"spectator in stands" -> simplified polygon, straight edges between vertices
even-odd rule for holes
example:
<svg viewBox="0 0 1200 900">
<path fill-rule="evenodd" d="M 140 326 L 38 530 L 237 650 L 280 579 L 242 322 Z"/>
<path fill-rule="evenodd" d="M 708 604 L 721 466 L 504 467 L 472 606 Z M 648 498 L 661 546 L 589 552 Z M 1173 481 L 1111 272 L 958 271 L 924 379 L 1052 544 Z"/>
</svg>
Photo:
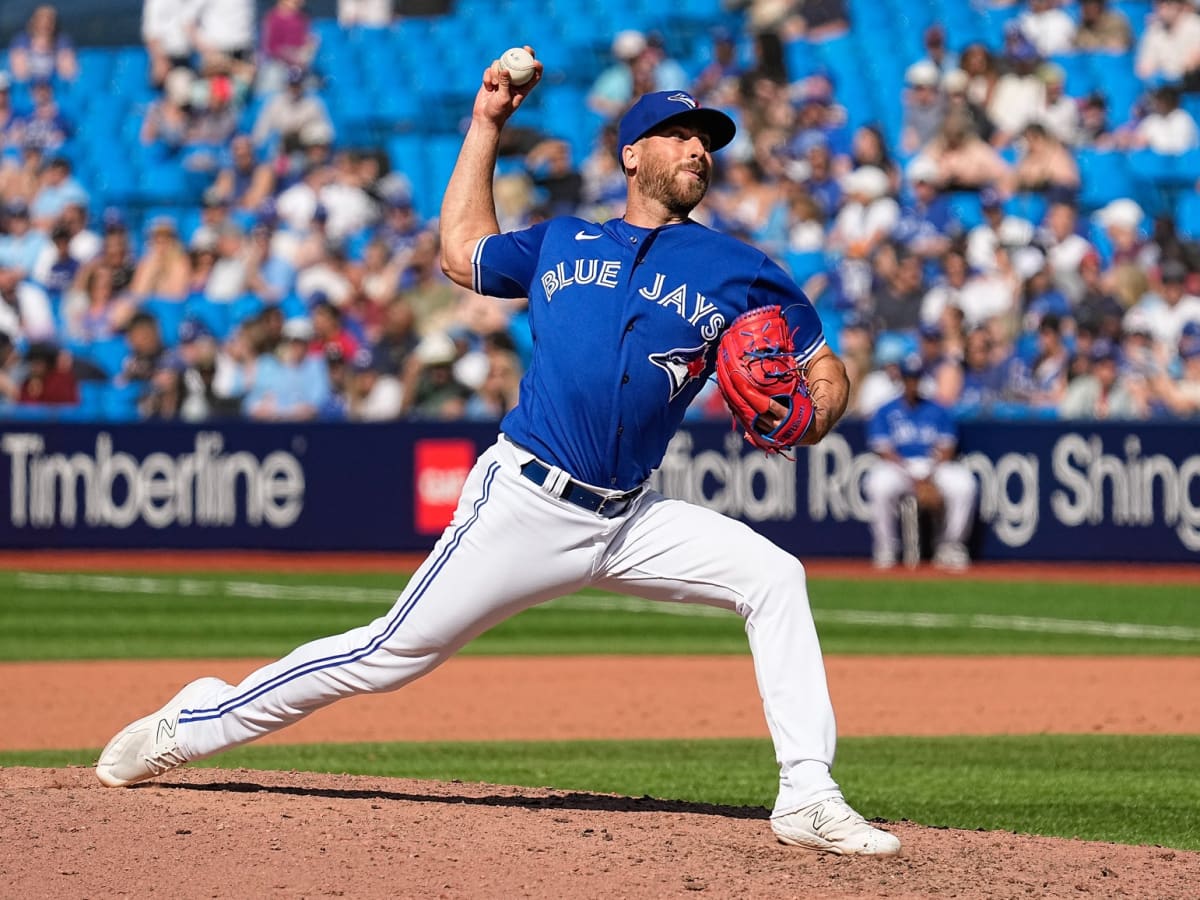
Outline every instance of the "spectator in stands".
<svg viewBox="0 0 1200 900">
<path fill-rule="evenodd" d="M 525 156 L 524 164 L 532 182 L 544 195 L 544 205 L 548 214 L 553 216 L 574 214 L 582 199 L 583 177 L 572 163 L 570 143 L 554 138 L 548 138 L 538 142 Z"/>
<path fill-rule="evenodd" d="M 1079 187 L 1080 181 L 1078 167 L 1072 154 L 1057 137 L 1048 132 L 1042 124 L 1034 121 L 1025 128 L 1019 158 L 1013 171 L 1015 190 L 1048 194 L 1060 197 L 1073 197 Z"/>
<path fill-rule="evenodd" d="M 347 418 L 352 421 L 387 421 L 399 418 L 403 408 L 403 386 L 398 378 L 386 371 L 388 362 L 364 346 L 356 352 L 351 361 L 347 397 Z"/>
<path fill-rule="evenodd" d="M 1018 31 L 1012 31 L 1006 39 L 1006 62 L 1009 70 L 999 78 L 987 104 L 986 111 L 996 130 L 992 140 L 993 145 L 1003 146 L 1022 133 L 1025 127 L 1036 119 L 1043 106 L 1044 85 L 1036 73 L 1041 60 L 1037 48 Z"/>
<path fill-rule="evenodd" d="M 60 80 L 73 82 L 79 71 L 73 43 L 70 37 L 59 30 L 57 12 L 53 6 L 46 4 L 35 8 L 24 31 L 14 36 L 9 48 L 9 67 L 14 78 L 17 82 Z"/>
<path fill-rule="evenodd" d="M 402 297 L 397 296 L 388 303 L 385 310 L 380 335 L 375 347 L 381 371 L 394 375 L 404 372 L 408 357 L 412 354 L 420 341 L 416 329 L 416 317 L 410 304 Z"/>
<path fill-rule="evenodd" d="M 79 403 L 78 383 L 72 370 L 70 354 L 61 353 L 53 343 L 32 343 L 25 352 L 27 368 L 25 377 L 19 389 L 18 404 L 75 405 Z"/>
<path fill-rule="evenodd" d="M 253 82 L 255 70 L 256 16 L 254 0 L 193 0 L 192 43 L 201 58 L 201 72 L 219 71 L 231 74 L 246 86 Z"/>
<path fill-rule="evenodd" d="M 464 412 L 466 418 L 481 421 L 498 421 L 516 406 L 522 370 L 518 355 L 510 349 L 490 348 L 487 353 L 488 371 L 484 382 L 468 400 Z"/>
<path fill-rule="evenodd" d="M 1060 418 L 1067 419 L 1103 420 L 1112 419 L 1136 419 L 1145 417 L 1145 413 L 1118 373 L 1118 349 L 1108 338 L 1097 338 L 1091 345 L 1088 356 L 1089 363 L 1088 372 L 1072 380 L 1068 386 L 1059 408 Z"/>
<path fill-rule="evenodd" d="M 1115 268 L 1124 265 L 1135 265 L 1142 268 L 1141 263 L 1150 262 L 1145 251 L 1146 243 L 1139 232 L 1144 218 L 1144 212 L 1137 202 L 1128 198 L 1119 198 L 1112 201 L 1094 214 L 1094 218 L 1104 230 L 1111 248 L 1111 267 Z"/>
<path fill-rule="evenodd" d="M 48 295 L 44 290 L 12 269 L 2 269 L 0 273 L 0 331 L 6 334 L 12 342 L 25 341 L 48 341 L 55 339 L 55 323 Z"/>
<path fill-rule="evenodd" d="M 1183 0 L 1155 0 L 1153 13 L 1138 45 L 1134 72 L 1143 82 L 1179 82 L 1185 90 L 1200 90 L 1200 15 Z"/>
<path fill-rule="evenodd" d="M 1089 241 L 1078 233 L 1078 213 L 1075 204 L 1060 200 L 1049 205 L 1041 227 L 1037 233 L 1037 242 L 1045 252 L 1052 271 L 1054 285 L 1074 303 L 1081 297 L 1084 287 L 1079 275 L 1079 267 L 1085 255 L 1093 249 Z"/>
<path fill-rule="evenodd" d="M 818 204 L 822 210 L 827 222 L 832 222 L 843 205 L 844 197 L 842 182 L 846 176 L 836 177 L 833 168 L 833 156 L 828 140 L 823 136 L 814 134 L 796 145 L 796 150 L 799 154 L 799 162 L 807 165 L 807 175 L 802 179 L 809 193 Z"/>
<path fill-rule="evenodd" d="M 1109 122 L 1107 101 L 1102 93 L 1095 92 L 1083 98 L 1079 105 L 1079 123 L 1077 133 L 1077 145 L 1102 150 L 1114 148 L 1116 138 Z"/>
<path fill-rule="evenodd" d="M 753 160 L 739 160 L 735 158 L 722 162 L 722 176 L 709 195 L 708 203 L 715 217 L 714 226 L 721 230 L 740 235 L 753 242 L 766 242 L 768 227 L 774 219 L 782 197 L 776 186 L 765 183 L 760 169 Z"/>
<path fill-rule="evenodd" d="M 907 155 L 911 155 L 930 142 L 938 134 L 945 112 L 944 102 L 939 87 L 941 76 L 936 66 L 930 62 L 921 60 L 909 66 L 905 74 L 906 89 L 903 102 L 903 124 L 901 138 L 901 150 Z"/>
<path fill-rule="evenodd" d="M 194 74 L 190 69 L 177 65 L 165 75 L 163 81 L 163 94 L 149 105 L 143 118 L 139 132 L 139 141 L 147 147 L 159 144 L 173 153 L 183 146 L 187 140 L 188 111 L 191 101 Z"/>
<path fill-rule="evenodd" d="M 728 29 L 717 27 L 711 33 L 712 44 L 709 62 L 701 70 L 692 82 L 690 93 L 705 105 L 713 105 L 714 98 L 722 97 L 737 89 L 737 84 L 744 72 L 744 68 L 739 59 L 737 45 L 733 35 Z"/>
<path fill-rule="evenodd" d="M 1148 293 L 1130 311 L 1138 310 L 1145 316 L 1154 337 L 1163 347 L 1175 348 L 1186 324 L 1190 322 L 1200 323 L 1200 298 L 1189 292 L 1187 284 L 1190 275 L 1186 263 L 1175 259 L 1167 259 L 1159 266 L 1157 291 Z"/>
<path fill-rule="evenodd" d="M 1138 122 L 1130 137 L 1129 146 L 1133 148 L 1147 148 L 1162 155 L 1180 155 L 1196 148 L 1200 143 L 1200 130 L 1189 112 L 1181 108 L 1179 92 L 1175 87 L 1165 86 L 1155 91 L 1152 96 L 1150 113 Z"/>
<path fill-rule="evenodd" d="M 898 222 L 892 232 L 893 239 L 924 261 L 941 257 L 947 250 L 952 240 L 961 234 L 962 228 L 948 200 L 940 191 L 937 184 L 937 166 L 931 159 L 919 156 L 912 160 L 907 171 L 912 198 L 901 206 Z"/>
<path fill-rule="evenodd" d="M 1079 128 L 1080 110 L 1078 102 L 1065 94 L 1066 74 L 1062 67 L 1054 63 L 1044 63 L 1038 70 L 1038 75 L 1044 85 L 1044 93 L 1041 107 L 1035 121 L 1044 127 L 1047 132 L 1066 145 L 1073 145 L 1079 142 L 1078 132 Z"/>
<path fill-rule="evenodd" d="M 307 352 L 313 336 L 312 322 L 306 318 L 292 318 L 284 323 L 281 340 L 276 353 L 264 352 L 256 361 L 253 384 L 243 401 L 243 411 L 250 418 L 269 421 L 300 421 L 314 419 L 329 397 L 330 389 L 327 364 L 324 356 Z"/>
<path fill-rule="evenodd" d="M 214 182 L 210 189 L 211 195 L 241 210 L 249 212 L 256 210 L 273 194 L 275 185 L 275 175 L 270 165 L 258 161 L 253 143 L 249 135 L 241 134 L 234 136 L 229 144 L 229 161 L 220 169 Z"/>
<path fill-rule="evenodd" d="M 868 443 L 878 457 L 868 471 L 863 485 L 870 512 L 874 564 L 878 568 L 892 568 L 897 560 L 896 519 L 901 498 L 916 491 L 930 490 L 940 495 L 944 508 L 934 552 L 935 566 L 961 571 L 970 565 L 965 543 L 971 524 L 971 515 L 977 488 L 970 471 L 955 460 L 958 440 L 957 429 L 947 410 L 937 403 L 920 395 L 919 386 L 923 369 L 920 357 L 914 353 L 900 363 L 904 394 L 877 410 L 867 426 Z"/>
<path fill-rule="evenodd" d="M 393 0 L 337 0 L 337 18 L 339 25 L 345 28 L 352 28 L 356 26 L 375 28 L 386 27 L 393 19 Z"/>
<path fill-rule="evenodd" d="M 10 202 L 4 210 L 4 233 L 0 233 L 0 282 L 6 282 L 13 285 L 29 277 L 35 269 L 39 258 L 48 244 L 46 235 L 32 227 L 28 205 L 22 200 L 17 199 Z"/>
<path fill-rule="evenodd" d="M 633 96 L 634 65 L 647 49 L 646 37 L 642 32 L 630 29 L 621 31 L 614 36 L 610 49 L 613 61 L 597 78 L 588 92 L 587 103 L 589 109 L 608 120 L 614 120 L 623 113 Z"/>
<path fill-rule="evenodd" d="M 804 187 L 799 185 L 793 185 L 788 212 L 788 232 L 787 245 L 789 250 L 796 253 L 819 252 L 824 250 L 827 241 L 824 216 L 820 207 Z"/>
<path fill-rule="evenodd" d="M 842 189 L 847 200 L 838 213 L 829 236 L 829 249 L 857 260 L 868 260 L 879 245 L 888 238 L 899 220 L 899 206 L 888 193 L 889 187 L 887 175 L 877 167 L 867 166 L 847 173 L 842 180 Z"/>
<path fill-rule="evenodd" d="M 1028 0 L 1028 9 L 1017 17 L 1017 26 L 1024 37 L 1033 44 L 1042 58 L 1071 52 L 1073 48 L 1076 28 L 1075 22 L 1060 6 L 1058 0 Z"/>
<path fill-rule="evenodd" d="M 1021 253 L 1020 258 L 1026 268 L 1022 286 L 1022 331 L 1029 334 L 1036 333 L 1043 318 L 1053 316 L 1059 321 L 1070 320 L 1072 314 L 1071 303 L 1064 294 L 1056 288 L 1053 278 L 1053 270 L 1041 250 L 1032 246 Z"/>
<path fill-rule="evenodd" d="M 961 413 L 978 414 L 987 414 L 995 403 L 1003 398 L 1006 388 L 1008 366 L 1005 360 L 996 361 L 996 343 L 986 327 L 978 326 L 970 329 L 966 334 L 962 364 L 962 389 L 955 406 Z"/>
<path fill-rule="evenodd" d="M 948 72 L 958 68 L 959 62 L 959 55 L 946 47 L 945 30 L 941 24 L 935 22 L 927 27 L 923 33 L 923 45 L 926 54 L 924 60 L 930 62 L 937 67 L 940 76 Z"/>
<path fill-rule="evenodd" d="M 1078 327 L 1094 334 L 1099 334 L 1116 341 L 1121 333 L 1121 325 L 1124 309 L 1112 294 L 1105 288 L 1100 254 L 1091 248 L 1082 258 L 1079 265 L 1079 278 L 1083 291 L 1074 304 L 1074 316 Z"/>
<path fill-rule="evenodd" d="M 125 339 L 128 351 L 116 380 L 118 385 L 126 385 L 140 383 L 148 386 L 165 361 L 166 351 L 162 339 L 159 323 L 153 315 L 140 310 L 132 316 L 125 332 Z"/>
<path fill-rule="evenodd" d="M 405 413 L 417 418 L 450 420 L 462 418 L 465 412 L 466 402 L 472 392 L 455 378 L 453 366 L 458 357 L 458 351 L 454 341 L 445 332 L 435 331 L 426 335 L 408 359 L 403 377 Z"/>
<path fill-rule="evenodd" d="M 985 187 L 979 194 L 983 221 L 969 231 L 967 237 L 966 260 L 972 270 L 990 272 L 997 268 L 997 250 L 1004 246 L 1014 248 L 1027 245 L 1033 240 L 1035 233 L 1034 225 L 1027 220 L 1005 212 L 1003 199 L 999 191 L 991 187 Z"/>
<path fill-rule="evenodd" d="M 273 93 L 284 86 L 289 68 L 294 67 L 308 69 L 312 64 L 318 42 L 312 31 L 310 20 L 304 9 L 304 0 L 277 0 L 263 18 L 261 33 L 260 59 L 257 88 L 259 93 Z"/>
<path fill-rule="evenodd" d="M 962 379 L 961 360 L 946 349 L 945 333 L 940 324 L 922 324 L 918 326 L 919 342 L 918 350 L 922 363 L 921 394 L 948 408 L 953 405 L 961 393 Z"/>
<path fill-rule="evenodd" d="M 941 328 L 945 334 L 946 328 L 946 310 L 950 308 L 958 309 L 962 292 L 967 283 L 969 272 L 961 242 L 956 242 L 949 246 L 941 258 L 939 278 L 926 294 L 921 303 L 920 321 L 924 326 Z"/>
<path fill-rule="evenodd" d="M 609 123 L 602 127 L 592 150 L 580 167 L 583 182 L 581 190 L 588 214 L 596 221 L 604 221 L 619 214 L 624 208 L 625 178 L 619 164 L 616 149 L 617 134 L 615 124 Z"/>
<path fill-rule="evenodd" d="M 44 153 L 53 154 L 61 148 L 72 134 L 72 125 L 61 111 L 56 100 L 53 85 L 49 80 L 37 80 L 32 83 L 33 106 L 31 111 L 21 119 L 19 127 L 22 141 L 40 147 Z"/>
<path fill-rule="evenodd" d="M 55 223 L 50 232 L 50 242 L 39 255 L 30 276 L 33 281 L 52 295 L 60 298 L 73 285 L 80 266 L 80 261 L 74 258 L 70 251 L 71 233 L 63 223 Z"/>
<path fill-rule="evenodd" d="M 890 190 L 894 193 L 899 191 L 902 186 L 902 174 L 889 149 L 886 137 L 878 124 L 864 124 L 855 129 L 851 139 L 848 170 L 860 168 L 864 166 L 873 166 L 883 170 L 888 177 Z"/>
<path fill-rule="evenodd" d="M 12 101 L 10 77 L 7 72 L 0 70 L 0 169 L 12 164 L 8 156 L 10 152 L 19 150 L 21 144 L 19 127 L 20 119 Z"/>
<path fill-rule="evenodd" d="M 17 402 L 19 395 L 19 386 L 22 374 L 19 370 L 22 366 L 12 340 L 7 332 L 0 330 L 0 414 Z"/>
<path fill-rule="evenodd" d="M 877 271 L 882 269 L 881 278 L 872 293 L 872 322 L 877 332 L 914 332 L 917 328 L 922 301 L 925 295 L 924 277 L 921 257 L 896 245 L 889 245 L 880 249 L 876 259 Z M 895 258 L 884 260 L 888 256 Z"/>
<path fill-rule="evenodd" d="M 303 149 L 301 134 L 307 126 L 324 126 L 332 135 L 333 129 L 324 101 L 306 88 L 308 76 L 307 71 L 299 67 L 293 67 L 288 70 L 286 90 L 272 97 L 262 108 L 253 127 L 252 138 L 255 145 L 260 148 L 276 141 L 284 155 Z"/>
<path fill-rule="evenodd" d="M 1133 39 L 1129 21 L 1122 12 L 1108 8 L 1108 0 L 1081 0 L 1080 9 L 1080 20 L 1075 32 L 1074 45 L 1076 50 L 1088 52 L 1126 53 L 1132 48 Z"/>
<path fill-rule="evenodd" d="M 142 37 L 150 59 L 150 82 L 156 89 L 163 86 L 170 71 L 177 68 L 186 68 L 190 66 L 193 47 L 191 36 L 196 4 L 179 0 L 144 0 L 142 14 Z"/>
<path fill-rule="evenodd" d="M 178 300 L 182 300 L 187 296 L 191 273 L 191 264 L 189 257 L 180 240 L 174 220 L 165 216 L 159 216 L 150 223 L 148 245 L 137 265 L 130 287 L 131 294 L 139 300 L 152 297 Z"/>
<path fill-rule="evenodd" d="M 1200 415 L 1200 325 L 1189 323 L 1184 329 L 1177 348 L 1182 367 L 1181 375 L 1177 380 L 1172 378 L 1162 369 L 1151 384 L 1159 400 L 1171 414 L 1181 417 L 1195 417 Z"/>
<path fill-rule="evenodd" d="M 1041 317 L 1037 327 L 1036 353 L 1027 365 L 1020 361 L 1009 368 L 1009 382 L 1005 390 L 1008 397 L 1028 404 L 1035 410 L 1057 410 L 1065 395 L 1068 379 L 1070 355 L 1063 340 L 1061 320 L 1057 315 L 1048 314 Z"/>
<path fill-rule="evenodd" d="M 33 200 L 30 210 L 34 227 L 43 232 L 48 231 L 62 214 L 69 203 L 85 209 L 89 200 L 86 190 L 72 175 L 72 166 L 69 160 L 62 156 L 55 156 L 46 161 L 38 191 Z"/>
<path fill-rule="evenodd" d="M 995 90 L 1000 78 L 1000 74 L 996 60 L 985 44 L 973 43 L 965 47 L 960 56 L 960 67 L 968 77 L 967 97 L 972 105 L 986 111 L 989 107 Z"/>
<path fill-rule="evenodd" d="M 344 327 L 342 311 L 321 294 L 317 294 L 310 302 L 313 334 L 309 347 L 309 354 L 322 355 L 332 346 L 338 347 L 344 359 L 353 361 L 360 347 L 359 341 Z"/>
<path fill-rule="evenodd" d="M 66 336 L 75 341 L 89 343 L 110 338 L 125 330 L 137 306 L 117 288 L 114 270 L 105 258 L 101 258 L 81 269 L 75 285 L 63 300 L 63 314 Z"/>
<path fill-rule="evenodd" d="M 965 113 L 960 112 L 946 117 L 939 135 L 924 149 L 923 153 L 938 166 L 938 179 L 943 191 L 977 190 L 994 185 L 1006 191 L 1011 179 L 1009 168 L 994 149 L 976 135 L 971 128 L 971 121 Z"/>
<path fill-rule="evenodd" d="M 962 69 L 951 69 L 943 74 L 940 84 L 945 103 L 945 116 L 968 116 L 972 129 L 984 142 L 990 142 L 994 128 L 983 107 L 973 102 L 970 98 L 969 90 L 970 78 Z"/>
<path fill-rule="evenodd" d="M 791 24 L 790 37 L 803 37 L 810 42 L 821 42 L 843 35 L 849 30 L 850 22 L 845 0 L 794 0 L 792 6 L 797 17 Z"/>
</svg>

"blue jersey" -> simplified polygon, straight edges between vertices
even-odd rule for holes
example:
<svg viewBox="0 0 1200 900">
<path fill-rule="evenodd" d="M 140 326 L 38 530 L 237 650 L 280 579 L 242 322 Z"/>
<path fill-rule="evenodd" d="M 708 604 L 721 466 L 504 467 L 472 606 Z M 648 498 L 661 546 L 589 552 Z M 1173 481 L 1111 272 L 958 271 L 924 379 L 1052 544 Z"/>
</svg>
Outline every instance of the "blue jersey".
<svg viewBox="0 0 1200 900">
<path fill-rule="evenodd" d="M 528 297 L 534 356 L 520 384 L 519 403 L 500 424 L 510 439 L 587 484 L 625 490 L 640 484 L 661 461 L 669 441 L 714 367 L 716 343 L 728 324 L 747 309 L 776 304 L 785 308 L 800 361 L 806 361 L 825 344 L 820 321 L 808 298 L 779 266 L 757 249 L 691 221 L 651 229 L 635 227 L 618 218 L 600 225 L 574 217 L 562 217 L 516 232 L 481 238 L 473 255 L 474 289 L 481 294 L 507 298 Z"/>
<path fill-rule="evenodd" d="M 876 451 L 892 450 L 905 459 L 921 459 L 930 457 L 935 448 L 953 446 L 957 441 L 957 430 L 947 410 L 932 400 L 919 398 L 914 406 L 910 406 L 902 395 L 877 410 L 868 423 L 867 434 L 870 447 Z"/>
</svg>

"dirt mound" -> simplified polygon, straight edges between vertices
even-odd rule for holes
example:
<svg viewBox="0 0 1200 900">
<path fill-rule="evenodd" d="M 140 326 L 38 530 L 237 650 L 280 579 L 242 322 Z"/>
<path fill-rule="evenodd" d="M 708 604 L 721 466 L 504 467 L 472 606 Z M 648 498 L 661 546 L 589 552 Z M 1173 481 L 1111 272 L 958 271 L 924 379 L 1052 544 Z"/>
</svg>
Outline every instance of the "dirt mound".
<svg viewBox="0 0 1200 900">
<path fill-rule="evenodd" d="M 131 894 L 180 898 L 288 896 L 420 897 L 652 897 L 704 895 L 718 897 L 964 897 L 1193 896 L 1200 879 L 1200 854 L 1152 848 L 921 827 L 904 822 L 887 825 L 905 841 L 905 853 L 897 859 L 841 859 L 783 847 L 771 841 L 764 810 L 491 785 L 242 770 L 185 770 L 128 791 L 103 789 L 89 768 L 39 769 L 9 768 L 0 771 L 0 896 L 69 898 Z"/>
</svg>

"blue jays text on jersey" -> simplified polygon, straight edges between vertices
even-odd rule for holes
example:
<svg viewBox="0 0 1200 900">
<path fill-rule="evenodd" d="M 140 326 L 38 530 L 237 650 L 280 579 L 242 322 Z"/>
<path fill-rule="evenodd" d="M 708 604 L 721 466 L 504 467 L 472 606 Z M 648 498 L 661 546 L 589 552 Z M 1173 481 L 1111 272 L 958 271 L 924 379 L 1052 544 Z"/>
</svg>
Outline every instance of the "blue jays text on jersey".
<svg viewBox="0 0 1200 900">
<path fill-rule="evenodd" d="M 929 457 L 935 448 L 957 444 L 957 431 L 953 421 L 946 409 L 933 401 L 922 397 L 912 407 L 902 395 L 877 410 L 868 423 L 867 431 L 868 443 L 876 451 L 891 449 L 904 459 L 917 459 Z"/>
<path fill-rule="evenodd" d="M 615 219 L 601 225 L 563 216 L 522 231 L 481 238 L 473 254 L 474 289 L 480 293 L 505 298 L 529 297 L 529 321 L 534 340 L 532 362 L 521 382 L 518 406 L 504 418 L 501 428 L 512 440 L 588 484 L 625 490 L 640 484 L 659 463 L 686 410 L 714 368 L 716 342 L 730 321 L 750 308 L 779 303 L 793 329 L 799 360 L 805 362 L 824 345 L 821 323 L 809 300 L 780 267 L 757 249 L 691 221 L 647 229 Z"/>
</svg>

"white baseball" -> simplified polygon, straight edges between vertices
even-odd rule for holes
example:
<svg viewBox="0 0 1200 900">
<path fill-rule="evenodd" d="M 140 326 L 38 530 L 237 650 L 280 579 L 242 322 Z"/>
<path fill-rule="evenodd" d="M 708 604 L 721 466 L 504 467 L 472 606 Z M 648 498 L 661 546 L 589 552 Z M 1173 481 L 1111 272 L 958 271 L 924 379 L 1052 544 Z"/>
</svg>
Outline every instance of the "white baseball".
<svg viewBox="0 0 1200 900">
<path fill-rule="evenodd" d="M 527 51 L 520 47 L 514 47 L 505 51 L 500 58 L 500 66 L 509 72 L 511 85 L 519 86 L 525 84 L 533 77 L 535 70 L 535 64 L 533 56 Z"/>
</svg>

